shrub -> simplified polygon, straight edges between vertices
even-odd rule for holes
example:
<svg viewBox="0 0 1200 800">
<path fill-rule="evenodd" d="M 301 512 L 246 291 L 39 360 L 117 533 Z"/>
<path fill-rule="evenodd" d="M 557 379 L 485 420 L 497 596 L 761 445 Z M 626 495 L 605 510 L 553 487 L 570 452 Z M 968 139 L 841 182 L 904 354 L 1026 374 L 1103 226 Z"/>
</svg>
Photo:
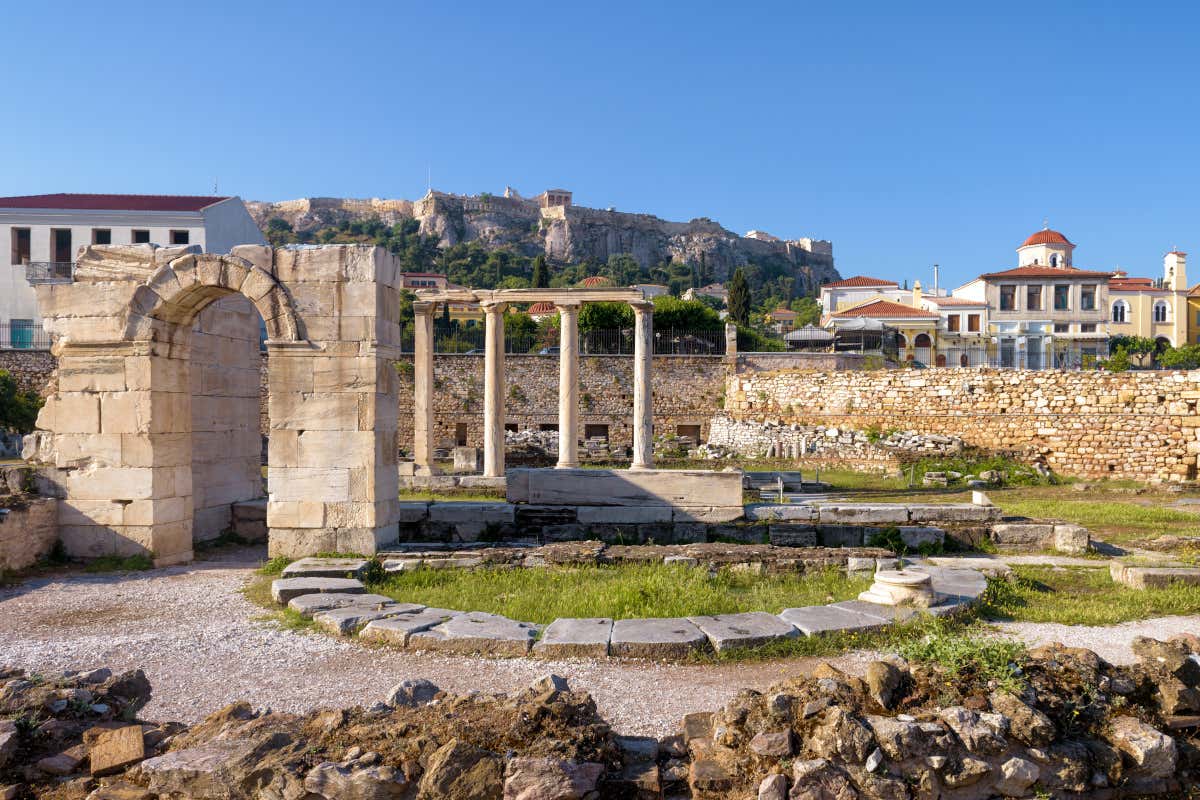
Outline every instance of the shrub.
<svg viewBox="0 0 1200 800">
<path fill-rule="evenodd" d="M 22 391 L 16 381 L 8 371 L 0 369 L 0 431 L 8 431 L 18 433 L 28 433 L 33 431 L 38 413 L 42 405 L 42 400 L 35 393 Z"/>
</svg>

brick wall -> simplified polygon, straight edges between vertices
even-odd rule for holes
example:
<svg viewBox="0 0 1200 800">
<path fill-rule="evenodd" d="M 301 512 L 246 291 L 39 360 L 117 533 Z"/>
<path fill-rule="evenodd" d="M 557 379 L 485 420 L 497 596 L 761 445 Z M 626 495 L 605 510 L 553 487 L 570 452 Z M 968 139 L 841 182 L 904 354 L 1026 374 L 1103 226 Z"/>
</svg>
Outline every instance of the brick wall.
<svg viewBox="0 0 1200 800">
<path fill-rule="evenodd" d="M 823 372 L 791 370 L 735 373 L 727 377 L 726 408 L 733 420 L 843 426 L 858 430 L 873 426 L 963 437 L 966 443 L 988 449 L 1017 451 L 1029 457 L 1041 457 L 1058 473 L 1088 478 L 1123 478 L 1157 482 L 1195 480 L 1200 449 L 1200 372 L 1038 372 L 978 369 L 932 369 Z"/>
</svg>

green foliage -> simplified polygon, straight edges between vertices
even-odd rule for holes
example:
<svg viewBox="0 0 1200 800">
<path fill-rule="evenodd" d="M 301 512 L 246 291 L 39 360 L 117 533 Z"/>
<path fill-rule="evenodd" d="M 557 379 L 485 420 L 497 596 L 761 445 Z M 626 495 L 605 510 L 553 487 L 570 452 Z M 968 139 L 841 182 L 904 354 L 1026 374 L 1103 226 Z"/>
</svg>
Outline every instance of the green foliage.
<svg viewBox="0 0 1200 800">
<path fill-rule="evenodd" d="M 549 272 L 545 255 L 540 254 L 534 258 L 532 265 L 532 273 L 531 286 L 534 288 L 547 288 L 549 285 Z"/>
<path fill-rule="evenodd" d="M 1157 360 L 1160 366 L 1170 369 L 1195 369 L 1200 368 L 1200 345 L 1191 344 L 1176 348 L 1168 348 L 1158 355 Z"/>
<path fill-rule="evenodd" d="M 267 561 L 257 570 L 257 574 L 262 576 L 275 577 L 281 575 L 283 570 L 294 560 L 288 557 L 278 556 Z"/>
<path fill-rule="evenodd" d="M 734 273 L 728 287 L 728 308 L 730 318 L 739 325 L 747 325 L 749 320 L 751 300 L 749 287 L 744 270 L 739 267 Z"/>
<path fill-rule="evenodd" d="M 704 303 L 697 301 L 685 301 L 669 295 L 663 295 L 653 298 L 654 312 L 654 325 L 656 329 L 695 330 L 721 330 L 724 324 L 717 312 Z"/>
<path fill-rule="evenodd" d="M 751 327 L 738 324 L 737 329 L 738 352 L 769 352 L 784 351 L 787 347 L 782 340 L 767 336 Z"/>
<path fill-rule="evenodd" d="M 504 325 L 506 338 L 530 338 L 536 335 L 538 328 L 537 322 L 525 312 L 514 311 L 504 314 Z"/>
<path fill-rule="evenodd" d="M 930 630 L 923 635 L 900 644 L 898 653 L 910 661 L 938 665 L 955 681 L 987 683 L 993 681 L 998 688 L 1014 692 L 1020 692 L 1019 664 L 1025 648 L 1020 642 L 997 637 L 976 629 L 957 629 L 952 624 L 939 619 L 930 623 Z"/>
<path fill-rule="evenodd" d="M 1109 352 L 1114 355 L 1120 350 L 1124 350 L 1127 355 L 1140 357 L 1154 353 L 1157 349 L 1157 343 L 1155 339 L 1150 337 L 1128 336 L 1120 335 L 1109 338 Z"/>
<path fill-rule="evenodd" d="M 16 381 L 8 371 L 0 369 L 0 431 L 8 431 L 18 433 L 29 433 L 34 429 L 37 416 L 43 401 L 35 393 L 21 391 Z"/>
<path fill-rule="evenodd" d="M 981 613 L 988 618 L 1039 623 L 1098 626 L 1165 616 L 1189 616 L 1200 612 L 1200 586 L 1177 583 L 1165 587 L 1137 590 L 1113 582 L 1107 568 L 1062 568 L 1017 566 L 1012 580 L 991 579 L 982 601 Z"/>
<path fill-rule="evenodd" d="M 1030 466 L 1003 454 L 990 454 L 969 451 L 955 456 L 932 456 L 914 462 L 916 476 L 919 481 L 925 472 L 958 472 L 964 475 L 978 475 L 985 471 L 995 471 L 1001 473 L 1003 484 L 1013 486 L 1032 486 L 1045 484 L 1051 482 L 1036 471 Z"/>
<path fill-rule="evenodd" d="M 790 309 L 798 314 L 795 321 L 795 327 L 802 327 L 808 325 L 817 325 L 821 317 L 821 309 L 819 303 L 816 298 L 805 296 L 792 301 Z"/>
<path fill-rule="evenodd" d="M 579 331 L 605 330 L 631 328 L 634 323 L 632 308 L 626 303 L 612 302 L 588 303 L 583 306 L 579 314 Z"/>
<path fill-rule="evenodd" d="M 1130 354 L 1124 347 L 1117 347 L 1110 358 L 1101 361 L 1100 366 L 1107 371 L 1116 373 L 1128 371 L 1131 367 Z"/>
</svg>

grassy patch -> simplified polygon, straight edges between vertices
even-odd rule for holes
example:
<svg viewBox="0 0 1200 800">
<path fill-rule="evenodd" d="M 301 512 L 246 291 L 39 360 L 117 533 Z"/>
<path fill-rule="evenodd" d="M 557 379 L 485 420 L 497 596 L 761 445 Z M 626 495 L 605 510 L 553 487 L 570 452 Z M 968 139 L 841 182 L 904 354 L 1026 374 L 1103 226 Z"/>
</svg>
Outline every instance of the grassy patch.
<svg viewBox="0 0 1200 800">
<path fill-rule="evenodd" d="M 1113 582 L 1106 570 L 1081 568 L 1016 567 L 1014 581 L 991 580 L 979 613 L 990 619 L 1074 625 L 1108 625 L 1134 620 L 1173 615 L 1190 615 L 1200 613 L 1200 587 L 1179 585 L 1156 589 L 1136 590 Z"/>
<path fill-rule="evenodd" d="M 544 569 L 419 570 L 392 575 L 368 588 L 401 601 L 419 603 L 433 607 L 491 612 L 520 620 L 544 624 L 561 617 L 607 617 L 616 618 L 677 617 L 757 611 L 776 613 L 785 608 L 827 603 L 854 598 L 869 586 L 870 579 L 850 579 L 837 569 L 805 575 L 755 575 L 724 570 L 712 576 L 704 569 L 658 565 L 624 565 Z"/>
<path fill-rule="evenodd" d="M 1139 503 L 1140 498 L 1094 500 L 1035 497 L 997 500 L 993 498 L 1004 510 L 1006 514 L 1038 518 L 1061 519 L 1087 527 L 1090 531 L 1106 541 L 1118 543 L 1152 539 L 1165 534 L 1192 536 L 1200 536 L 1200 514 L 1165 507 L 1152 501 Z"/>
<path fill-rule="evenodd" d="M 122 571 L 145 571 L 153 568 L 153 561 L 149 556 L 142 554 L 125 557 L 111 555 L 97 558 L 85 564 L 84 571 L 91 573 L 96 573 Z"/>
<path fill-rule="evenodd" d="M 261 576 L 274 577 L 281 575 L 283 571 L 294 559 L 282 556 L 278 556 L 268 560 L 257 570 L 257 574 Z"/>
<path fill-rule="evenodd" d="M 267 568 L 273 568 L 274 562 L 283 562 L 276 567 L 280 570 L 289 563 L 289 559 L 276 558 L 266 564 L 241 590 L 244 597 L 253 604 L 265 609 L 266 613 L 256 616 L 256 620 L 272 623 L 281 629 L 299 632 L 310 632 L 318 630 L 315 623 L 290 608 L 277 606 L 271 595 L 271 584 L 278 571 L 266 572 Z"/>
<path fill-rule="evenodd" d="M 997 686 L 1014 692 L 1019 691 L 1021 683 L 1017 670 L 1017 663 L 1025 649 L 1020 642 L 987 634 L 974 627 L 960 627 L 937 619 L 924 623 L 926 629 L 913 631 L 918 635 L 908 637 L 897 643 L 897 651 L 908 660 L 921 663 L 931 663 L 941 666 L 950 678 L 965 681 L 994 682 Z"/>
</svg>

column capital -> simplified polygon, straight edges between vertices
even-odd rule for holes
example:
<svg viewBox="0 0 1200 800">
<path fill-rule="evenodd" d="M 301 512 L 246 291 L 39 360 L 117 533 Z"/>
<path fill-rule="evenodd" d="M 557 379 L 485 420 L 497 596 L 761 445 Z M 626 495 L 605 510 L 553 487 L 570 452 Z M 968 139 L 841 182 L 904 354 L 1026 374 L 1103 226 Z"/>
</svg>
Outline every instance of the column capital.
<svg viewBox="0 0 1200 800">
<path fill-rule="evenodd" d="M 412 304 L 414 314 L 433 314 L 437 304 L 431 301 L 415 300 Z"/>
<path fill-rule="evenodd" d="M 652 302 L 647 300 L 643 300 L 639 301 L 634 301 L 629 304 L 636 313 L 653 313 L 654 306 Z"/>
<path fill-rule="evenodd" d="M 487 300 L 479 303 L 480 306 L 485 313 L 486 314 L 499 314 L 504 312 L 507 308 L 507 303 Z"/>
<path fill-rule="evenodd" d="M 572 313 L 581 311 L 582 302 L 578 300 L 565 300 L 563 301 L 556 301 L 554 304 L 555 308 L 561 313 L 562 312 Z"/>
</svg>

